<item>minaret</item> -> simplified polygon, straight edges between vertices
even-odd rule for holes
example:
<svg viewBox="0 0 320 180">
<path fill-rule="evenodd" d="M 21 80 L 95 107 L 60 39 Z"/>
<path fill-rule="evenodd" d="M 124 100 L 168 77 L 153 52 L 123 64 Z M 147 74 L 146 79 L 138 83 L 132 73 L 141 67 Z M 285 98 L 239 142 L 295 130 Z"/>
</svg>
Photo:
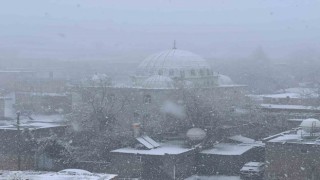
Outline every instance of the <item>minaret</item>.
<svg viewBox="0 0 320 180">
<path fill-rule="evenodd" d="M 176 46 L 176 40 L 174 40 L 173 45 L 173 49 L 177 49 Z"/>
</svg>

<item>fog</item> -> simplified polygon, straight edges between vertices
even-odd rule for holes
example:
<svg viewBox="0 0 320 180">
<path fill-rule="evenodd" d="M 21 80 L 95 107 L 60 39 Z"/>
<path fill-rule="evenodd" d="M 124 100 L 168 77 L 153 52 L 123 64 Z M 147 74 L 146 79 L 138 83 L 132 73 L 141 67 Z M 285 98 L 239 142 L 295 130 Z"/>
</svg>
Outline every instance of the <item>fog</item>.
<svg viewBox="0 0 320 180">
<path fill-rule="evenodd" d="M 316 0 L 21 0 L 7 0 L 0 3 L 0 179 L 42 179 L 157 180 L 286 180 L 320 180 L 320 1 Z"/>
<path fill-rule="evenodd" d="M 213 1 L 209 0 L 198 1 L 194 0 L 158 0 L 154 1 L 142 0 L 133 1 L 127 0 L 108 1 L 104 0 L 50 0 L 46 1 L 36 0 L 21 1 L 13 0 L 2 2 L 0 9 L 0 50 L 2 58 L 15 58 L 19 59 L 30 58 L 69 60 L 89 60 L 93 59 L 111 61 L 114 57 L 118 60 L 132 61 L 158 51 L 172 48 L 173 39 L 177 41 L 177 47 L 195 52 L 207 58 L 232 58 L 247 57 L 258 47 L 262 47 L 271 58 L 282 58 L 290 56 L 294 52 L 312 49 L 319 53 L 320 43 L 319 29 L 320 1 L 279 0 L 250 0 L 242 1 L 232 0 L 228 1 L 218 0 Z"/>
</svg>

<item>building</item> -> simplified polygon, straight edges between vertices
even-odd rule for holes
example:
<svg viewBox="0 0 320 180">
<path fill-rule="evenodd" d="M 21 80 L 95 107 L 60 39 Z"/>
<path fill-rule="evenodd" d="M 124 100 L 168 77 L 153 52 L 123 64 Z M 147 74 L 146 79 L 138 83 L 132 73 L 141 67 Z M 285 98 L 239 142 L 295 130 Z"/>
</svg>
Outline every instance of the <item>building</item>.
<svg viewBox="0 0 320 180">
<path fill-rule="evenodd" d="M 71 112 L 72 108 L 72 98 L 71 94 L 61 93 L 47 93 L 27 92 L 16 92 L 15 95 L 15 110 L 20 111 L 28 111 L 37 114 L 50 114 L 67 113 Z"/>
<path fill-rule="evenodd" d="M 264 144 L 258 142 L 244 143 L 226 143 L 218 143 L 211 148 L 203 150 L 197 155 L 197 173 L 204 175 L 213 175 L 217 174 L 224 175 L 238 175 L 241 169 L 245 163 L 253 161 L 258 162 L 264 162 Z"/>
<path fill-rule="evenodd" d="M 150 134 L 164 133 L 183 132 L 190 128 L 192 124 L 203 127 L 208 126 L 213 127 L 218 119 L 223 121 L 224 116 L 228 115 L 237 114 L 236 109 L 240 107 L 243 108 L 247 100 L 245 87 L 247 86 L 234 84 L 229 77 L 214 72 L 206 60 L 195 54 L 190 52 L 174 48 L 169 50 L 154 54 L 143 60 L 137 68 L 136 73 L 131 78 L 131 82 L 125 85 L 120 85 L 116 83 L 105 86 L 105 90 L 98 84 L 90 84 L 84 85 L 85 91 L 81 89 L 77 92 L 82 96 L 82 101 L 88 102 L 96 97 L 99 91 L 105 92 L 105 99 L 106 104 L 112 107 L 107 110 L 107 117 L 111 117 L 121 125 L 124 131 L 129 130 L 132 124 L 137 122 L 143 125 L 143 130 Z M 99 122 L 97 127 L 101 127 L 106 122 Z M 198 109 L 199 112 L 190 112 Z M 125 106 L 121 106 L 125 100 Z M 93 79 L 97 82 L 102 82 L 96 80 L 97 78 Z M 108 121 L 107 118 L 101 121 Z M 93 95 L 89 93 L 97 92 Z M 103 106 L 102 109 L 107 109 Z M 88 94 L 81 94 L 84 92 Z"/>
<path fill-rule="evenodd" d="M 320 121 L 313 119 L 307 119 L 302 121 L 300 128 L 298 128 L 280 133 L 269 137 L 264 139 L 266 146 L 266 167 L 265 178 L 269 180 L 295 180 L 308 179 L 313 180 L 320 179 L 320 158 L 320 146 L 319 139 Z"/>
<path fill-rule="evenodd" d="M 118 174 L 120 178 L 135 178 L 160 180 L 167 179 L 183 179 L 188 177 L 194 174 L 195 160 L 195 149 L 185 146 L 183 141 L 166 141 L 168 142 L 160 143 L 159 147 L 150 149 L 146 148 L 138 149 L 140 148 L 130 147 L 122 148 L 111 151 L 112 156 L 112 160 L 111 162 L 113 170 L 110 172 Z"/>
<path fill-rule="evenodd" d="M 17 121 L 13 119 L 1 120 L 0 130 L 0 134 L 2 138 L 0 140 L 0 169 L 5 170 L 18 170 L 20 160 L 20 170 L 31 170 L 37 168 L 36 156 L 37 150 L 37 140 L 55 135 L 60 136 L 64 135 L 67 127 L 60 116 L 33 116 L 33 120 L 32 120 L 23 116 L 20 120 L 19 129 L 18 131 Z"/>
</svg>

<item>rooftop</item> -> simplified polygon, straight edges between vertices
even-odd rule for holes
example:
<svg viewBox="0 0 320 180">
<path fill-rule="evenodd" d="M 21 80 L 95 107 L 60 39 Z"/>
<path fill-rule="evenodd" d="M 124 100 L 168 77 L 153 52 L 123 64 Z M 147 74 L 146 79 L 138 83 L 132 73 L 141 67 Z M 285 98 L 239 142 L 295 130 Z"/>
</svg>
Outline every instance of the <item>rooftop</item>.
<svg viewBox="0 0 320 180">
<path fill-rule="evenodd" d="M 30 171 L 0 171 L 0 180 L 15 179 L 26 179 L 39 180 L 43 179 L 50 180 L 66 180 L 70 179 L 85 180 L 109 180 L 113 179 L 118 175 L 112 174 L 90 173 L 91 174 L 63 174 L 58 172 Z"/>
<path fill-rule="evenodd" d="M 246 152 L 256 147 L 264 145 L 261 143 L 256 142 L 258 143 L 243 143 L 239 144 L 229 143 L 220 143 L 214 146 L 213 148 L 201 151 L 200 153 L 204 154 L 223 155 L 241 155 Z"/>
<path fill-rule="evenodd" d="M 254 139 L 248 138 L 241 135 L 234 135 L 236 136 L 232 136 L 227 139 L 230 139 L 234 141 L 245 143 L 253 143 L 256 141 Z"/>
<path fill-rule="evenodd" d="M 266 109 L 270 109 L 287 110 L 302 110 L 315 111 L 319 111 L 320 109 L 320 107 L 309 106 L 297 105 L 286 105 L 270 104 L 261 104 L 261 107 Z"/>
<path fill-rule="evenodd" d="M 62 115 L 35 115 L 37 116 L 32 116 L 32 119 L 22 116 L 20 122 L 20 128 L 22 129 L 37 130 L 35 129 L 49 128 L 62 126 L 66 126 L 64 119 Z M 0 123 L 0 129 L 13 130 L 17 130 L 16 120 L 14 119 L 10 120 L 1 120 Z"/>
<path fill-rule="evenodd" d="M 167 141 L 169 142 L 161 143 L 160 142 L 160 146 L 157 148 L 152 149 L 148 150 L 137 149 L 130 147 L 122 148 L 111 151 L 111 152 L 116 153 L 138 154 L 149 155 L 163 155 L 167 154 L 171 155 L 175 155 L 187 152 L 193 150 L 193 148 L 188 148 L 184 146 L 184 142 L 182 141 Z"/>
<path fill-rule="evenodd" d="M 309 144 L 320 145 L 320 138 L 319 140 L 320 134 L 315 134 L 315 136 L 314 137 L 306 136 L 306 137 L 303 135 L 308 135 L 309 133 L 307 134 L 302 131 L 304 130 L 298 129 L 293 129 L 295 130 L 287 131 L 283 132 L 266 138 L 264 139 L 268 142 L 277 143 L 285 143 L 304 144 Z"/>
</svg>

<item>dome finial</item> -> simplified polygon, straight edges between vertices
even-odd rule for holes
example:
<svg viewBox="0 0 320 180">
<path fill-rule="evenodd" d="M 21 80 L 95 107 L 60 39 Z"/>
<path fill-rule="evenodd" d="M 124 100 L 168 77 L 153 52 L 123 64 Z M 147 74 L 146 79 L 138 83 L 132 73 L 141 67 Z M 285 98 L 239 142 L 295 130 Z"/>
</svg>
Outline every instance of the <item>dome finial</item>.
<svg viewBox="0 0 320 180">
<path fill-rule="evenodd" d="M 176 40 L 174 40 L 173 45 L 173 49 L 177 49 L 176 46 Z"/>
</svg>

